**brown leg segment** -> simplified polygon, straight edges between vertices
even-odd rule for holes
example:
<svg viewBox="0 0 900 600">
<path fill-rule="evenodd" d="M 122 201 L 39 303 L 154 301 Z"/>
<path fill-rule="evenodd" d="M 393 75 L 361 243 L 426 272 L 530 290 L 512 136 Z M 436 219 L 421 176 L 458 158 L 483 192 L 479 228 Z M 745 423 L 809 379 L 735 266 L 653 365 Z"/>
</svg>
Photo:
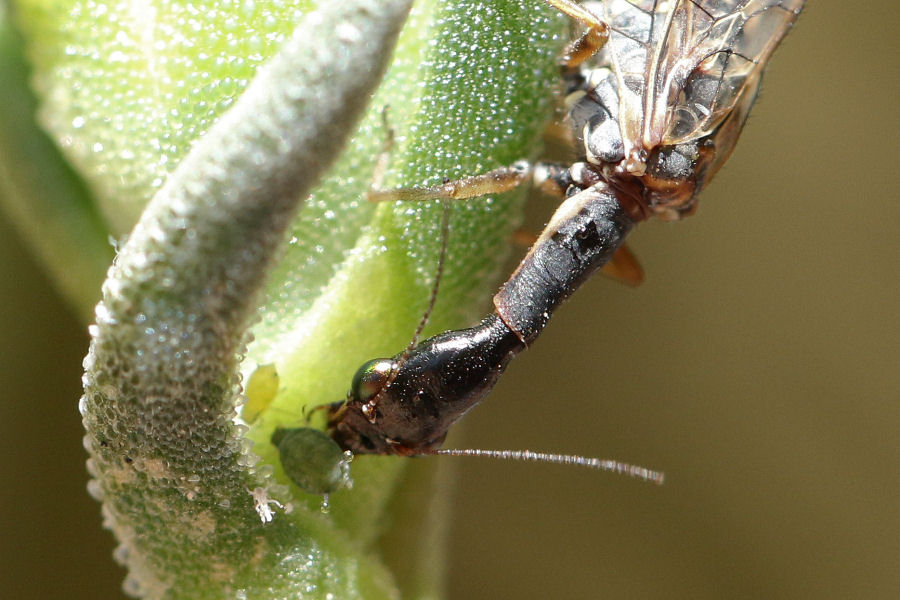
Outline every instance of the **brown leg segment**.
<svg viewBox="0 0 900 600">
<path fill-rule="evenodd" d="M 374 202 L 391 201 L 424 201 L 438 199 L 467 199 L 509 191 L 517 187 L 529 178 L 532 172 L 531 165 L 526 161 L 520 161 L 509 166 L 496 169 L 480 175 L 465 177 L 457 180 L 447 181 L 440 185 L 390 189 L 370 189 L 368 196 L 369 200 Z"/>
<path fill-rule="evenodd" d="M 567 46 L 565 53 L 561 60 L 563 68 L 576 68 L 595 54 L 604 46 L 609 37 L 609 30 L 607 25 L 598 17 L 573 0 L 546 0 L 546 2 L 564 14 L 580 23 L 586 30 L 579 38 Z"/>
<path fill-rule="evenodd" d="M 415 186 L 407 188 L 381 189 L 374 187 L 369 190 L 368 197 L 372 202 L 395 201 L 425 201 L 439 199 L 458 200 L 502 193 L 514 189 L 529 179 L 533 179 L 533 184 L 544 192 L 555 197 L 564 198 L 567 190 L 573 184 L 568 165 L 540 162 L 533 165 L 526 161 L 519 161 L 511 165 L 498 168 L 483 174 L 447 181 L 437 186 Z"/>
</svg>

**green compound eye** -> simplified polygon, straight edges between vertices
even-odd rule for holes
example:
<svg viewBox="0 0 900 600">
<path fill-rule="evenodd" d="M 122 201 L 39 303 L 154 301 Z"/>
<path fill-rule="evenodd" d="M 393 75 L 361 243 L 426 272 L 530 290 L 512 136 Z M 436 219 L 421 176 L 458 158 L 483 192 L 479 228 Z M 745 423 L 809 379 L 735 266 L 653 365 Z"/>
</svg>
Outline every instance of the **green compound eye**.
<svg viewBox="0 0 900 600">
<path fill-rule="evenodd" d="M 324 432 L 311 428 L 298 428 L 294 429 L 277 429 L 272 436 L 272 443 L 277 447 L 280 459 L 286 475 L 300 488 L 312 494 L 329 494 L 340 489 L 352 487 L 352 483 L 349 474 L 350 453 L 344 451 Z"/>
<path fill-rule="evenodd" d="M 353 378 L 350 392 L 351 398 L 362 402 L 366 402 L 370 400 L 383 389 L 387 383 L 393 369 L 396 368 L 396 363 L 390 359 L 374 359 L 365 363 L 358 369 Z"/>
</svg>

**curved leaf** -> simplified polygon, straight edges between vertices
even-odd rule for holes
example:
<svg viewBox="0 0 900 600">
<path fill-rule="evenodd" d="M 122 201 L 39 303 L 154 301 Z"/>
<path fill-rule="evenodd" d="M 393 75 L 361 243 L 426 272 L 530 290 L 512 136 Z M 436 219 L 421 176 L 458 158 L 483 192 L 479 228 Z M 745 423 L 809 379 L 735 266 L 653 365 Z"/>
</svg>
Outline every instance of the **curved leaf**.
<svg viewBox="0 0 900 600">
<path fill-rule="evenodd" d="M 368 206 L 363 199 L 386 134 L 381 120 L 384 105 L 397 138 L 386 185 L 423 184 L 483 171 L 534 154 L 542 127 L 550 114 L 563 21 L 539 1 L 525 4 L 501 1 L 441 2 L 419 2 L 400 40 L 394 61 L 349 147 L 314 192 L 291 227 L 290 243 L 267 283 L 268 296 L 242 368 L 246 376 L 263 364 L 277 373 L 277 393 L 258 415 L 248 435 L 279 482 L 286 483 L 269 437 L 276 426 L 303 424 L 302 408 L 341 399 L 355 367 L 366 358 L 395 353 L 406 344 L 427 302 L 440 248 L 438 205 Z M 43 99 L 42 120 L 88 180 L 106 214 L 122 231 L 190 147 L 242 90 L 251 70 L 273 53 L 299 16 L 283 4 L 185 5 L 162 2 L 125 6 L 22 0 L 21 18 Z M 205 507 L 206 527 L 227 512 L 239 511 L 243 520 L 215 558 L 200 552 L 193 564 L 214 565 L 203 573 L 215 581 L 261 572 L 286 586 L 307 585 L 317 593 L 368 597 L 390 592 L 390 574 L 371 556 L 391 510 L 408 510 L 416 502 L 389 506 L 406 460 L 366 456 L 354 462 L 355 489 L 333 495 L 330 514 L 319 514 L 320 500 L 291 487 L 290 496 L 307 500 L 265 527 L 245 509 L 253 500 L 249 483 L 224 506 L 219 502 Z M 523 194 L 518 193 L 454 204 L 447 267 L 431 329 L 458 326 L 472 319 L 493 291 Z M 206 485 L 209 472 L 185 464 L 177 478 L 144 455 L 137 467 L 111 471 L 116 477 L 137 470 L 140 478 L 161 476 L 165 485 L 156 490 L 166 502 L 184 502 L 194 485 Z M 162 510 L 154 499 L 132 505 L 155 525 L 117 527 L 120 538 L 131 544 L 154 540 L 153 531 L 198 524 L 198 513 Z M 174 577 L 182 570 L 173 566 L 197 540 L 183 537 L 166 545 L 160 536 L 156 553 L 123 556 L 139 579 L 150 570 Z M 227 417 L 237 363 L 224 350 L 211 387 L 197 392 Z M 170 314 L 139 312 L 155 335 L 204 304 L 180 292 L 164 299 Z M 282 549 L 248 557 L 248 540 L 262 534 L 271 549 L 293 539 L 290 556 L 310 559 L 309 579 L 281 574 L 280 567 L 294 566 Z M 114 362 L 89 363 L 89 390 L 113 395 L 123 392 L 110 380 L 122 374 Z M 249 250 L 274 234 L 261 228 L 238 231 L 225 221 L 217 243 L 241 242 Z M 141 277 L 129 272 L 120 281 L 154 303 L 161 298 L 147 292 L 167 282 L 165 272 Z M 172 425 L 190 433 L 193 440 L 219 440 L 221 435 L 203 425 L 196 428 L 172 414 Z M 241 318 L 226 320 L 214 340 L 241 340 Z M 135 368 L 145 368 L 146 353 L 127 339 L 106 349 L 135 353 Z M 407 573 L 400 588 L 433 594 L 435 585 Z M 406 554 L 413 565 L 434 556 L 409 547 L 389 547 L 384 555 Z M 202 577 L 181 579 L 173 588 L 188 596 L 204 585 Z M 180 398 L 178 386 L 161 386 L 159 409 Z M 99 410 L 95 427 L 126 434 L 113 426 L 112 415 Z M 338 578 L 331 587 L 312 581 L 332 569 Z M 235 476 L 255 478 L 253 465 L 236 465 Z M 184 257 L 165 243 L 157 249 L 179 262 Z M 253 278 L 237 268 L 233 280 L 246 287 Z M 104 494 L 128 505 L 132 500 L 114 489 Z M 325 87 L 317 98 L 324 106 L 335 101 Z M 331 43 L 318 48 L 322 54 L 341 52 Z M 118 469 L 124 459 L 120 447 L 114 457 Z"/>
<path fill-rule="evenodd" d="M 299 202 L 315 183 L 324 164 L 339 150 L 384 68 L 411 1 L 356 0 L 312 12 L 237 102 L 195 146 L 150 203 L 109 272 L 91 331 L 92 344 L 85 362 L 84 395 L 79 406 L 84 419 L 93 493 L 103 501 L 107 523 L 121 541 L 120 557 L 129 568 L 128 590 L 138 595 L 163 598 L 212 598 L 232 595 L 286 597 L 315 592 L 322 595 L 381 597 L 391 594 L 390 580 L 377 562 L 357 552 L 313 512 L 299 511 L 270 523 L 279 494 L 290 508 L 284 489 L 270 480 L 270 469 L 259 468 L 233 419 L 235 402 L 240 397 L 237 366 L 262 281 Z M 334 90 L 333 104 L 320 102 L 323 89 Z M 332 54 L 318 52 L 325 45 L 339 51 Z"/>
</svg>

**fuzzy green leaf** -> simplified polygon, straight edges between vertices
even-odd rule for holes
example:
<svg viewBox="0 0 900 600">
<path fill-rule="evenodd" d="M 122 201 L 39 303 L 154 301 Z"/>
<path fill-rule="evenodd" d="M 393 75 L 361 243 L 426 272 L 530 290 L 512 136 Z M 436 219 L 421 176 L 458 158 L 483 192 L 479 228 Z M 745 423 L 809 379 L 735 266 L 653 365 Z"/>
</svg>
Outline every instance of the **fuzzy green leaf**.
<svg viewBox="0 0 900 600">
<path fill-rule="evenodd" d="M 219 229 L 199 255 L 190 239 L 198 230 L 192 221 L 183 237 L 153 236 L 168 225 L 135 231 L 109 284 L 99 326 L 114 327 L 122 313 L 155 337 L 168 337 L 163 346 L 144 346 L 145 338 L 97 332 L 96 354 L 88 364 L 88 416 L 94 471 L 131 569 L 132 590 L 152 596 L 217 597 L 230 594 L 235 581 L 275 598 L 305 589 L 310 596 L 377 597 L 398 592 L 412 596 L 435 594 L 436 578 L 420 575 L 435 552 L 421 552 L 428 530 L 405 544 L 379 544 L 392 513 L 398 530 L 425 519 L 424 502 L 394 499 L 406 460 L 384 457 L 362 457 L 353 462 L 354 489 L 334 494 L 330 513 L 319 513 L 320 498 L 266 484 L 269 465 L 277 482 L 288 484 L 269 439 L 275 427 L 303 425 L 302 409 L 341 399 L 354 369 L 365 359 L 395 353 L 406 344 L 427 302 L 439 250 L 440 208 L 431 204 L 370 206 L 363 200 L 384 138 L 383 107 L 397 135 L 387 185 L 425 184 L 487 170 L 534 154 L 542 127 L 550 115 L 563 22 L 540 2 L 518 3 L 502 1 L 442 2 L 419 2 L 400 39 L 394 60 L 348 148 L 313 192 L 290 229 L 288 246 L 268 280 L 263 311 L 241 369 L 246 377 L 262 366 L 276 373 L 276 392 L 257 415 L 248 434 L 264 466 L 255 466 L 229 419 L 248 308 L 227 302 L 251 302 L 278 232 L 266 211 L 248 209 L 249 226 L 235 216 L 213 222 Z M 194 144 L 199 147 L 213 121 L 232 105 L 256 67 L 275 52 L 301 16 L 295 6 L 210 3 L 210 7 L 163 2 L 127 6 L 21 0 L 21 17 L 43 102 L 42 120 L 92 187 L 104 214 L 122 231 Z M 454 204 L 447 267 L 431 329 L 441 329 L 468 323 L 492 294 L 523 193 Z M 196 262 L 198 277 L 224 277 L 226 306 L 196 340 L 211 358 L 185 392 L 184 352 L 154 363 L 149 356 L 172 351 L 172 334 L 195 336 L 191 315 L 209 315 L 209 295 L 223 291 L 198 279 L 194 288 L 171 286 Z M 255 481 L 294 509 L 263 525 L 253 508 Z M 256 273 L 213 254 L 264 247 Z M 114 406 L 129 398 L 145 406 L 138 421 L 117 421 Z M 232 461 L 221 477 L 208 467 L 218 448 Z M 323 107 L 338 101 L 326 87 L 314 93 Z M 206 406 L 208 421 L 185 415 L 191 406 Z M 340 45 L 322 45 L 321 53 L 340 53 Z M 169 437 L 173 430 L 186 437 L 173 447 Z M 228 198 L 229 187 L 213 185 L 216 194 Z M 136 393 L 133 380 L 154 385 Z M 352 36 L 352 30 L 336 28 L 337 35 Z M 191 215 L 197 200 L 184 204 Z M 128 369 L 115 361 L 128 356 Z"/>
</svg>

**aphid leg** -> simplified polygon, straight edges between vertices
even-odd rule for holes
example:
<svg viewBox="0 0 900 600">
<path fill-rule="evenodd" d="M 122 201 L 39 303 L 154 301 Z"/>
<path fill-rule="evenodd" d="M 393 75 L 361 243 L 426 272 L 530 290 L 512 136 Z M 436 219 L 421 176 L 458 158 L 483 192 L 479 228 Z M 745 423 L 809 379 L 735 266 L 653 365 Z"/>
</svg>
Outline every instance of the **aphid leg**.
<svg viewBox="0 0 900 600">
<path fill-rule="evenodd" d="M 546 0 L 546 2 L 564 14 L 580 23 L 586 30 L 580 37 L 568 45 L 561 61 L 564 68 L 576 68 L 595 54 L 605 45 L 609 38 L 609 28 L 601 19 L 573 0 Z"/>
<path fill-rule="evenodd" d="M 435 186 L 418 186 L 405 188 L 387 189 L 379 189 L 375 187 L 369 190 L 368 197 L 370 201 L 422 201 L 438 199 L 466 199 L 509 191 L 515 188 L 528 179 L 532 171 L 530 163 L 526 161 L 518 161 L 512 165 L 495 169 L 480 175 L 464 177 L 456 180 L 451 180 Z"/>
<path fill-rule="evenodd" d="M 312 406 L 305 405 L 301 410 L 301 416 L 306 426 L 310 426 L 314 416 L 315 416 L 323 411 L 331 410 L 334 405 L 343 404 L 343 401 L 330 404 L 323 404 Z"/>
</svg>

